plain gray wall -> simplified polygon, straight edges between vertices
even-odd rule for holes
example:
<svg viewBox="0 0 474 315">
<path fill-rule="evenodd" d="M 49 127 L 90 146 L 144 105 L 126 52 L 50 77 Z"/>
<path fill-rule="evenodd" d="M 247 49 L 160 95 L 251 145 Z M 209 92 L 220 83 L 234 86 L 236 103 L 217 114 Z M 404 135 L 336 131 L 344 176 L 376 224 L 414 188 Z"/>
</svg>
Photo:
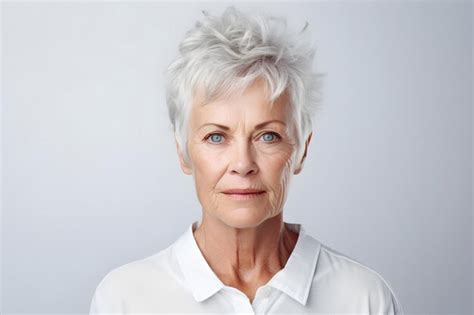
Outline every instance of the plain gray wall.
<svg viewBox="0 0 474 315">
<path fill-rule="evenodd" d="M 179 41 L 205 10 L 218 15 L 231 3 L 243 11 L 259 11 L 288 18 L 288 25 L 296 30 L 309 21 L 317 51 L 315 65 L 319 72 L 327 72 L 323 110 L 318 117 L 304 172 L 294 178 L 284 213 L 286 222 L 302 222 L 309 233 L 324 243 L 380 272 L 394 290 L 407 313 L 467 314 L 472 312 L 472 90 L 472 3 L 455 1 L 344 2 L 243 3 L 71 2 L 32 3 L 2 2 L 2 137 L 2 279 L 3 313 L 87 313 L 95 286 L 108 271 L 122 264 L 152 255 L 172 243 L 201 214 L 191 177 L 181 174 L 164 101 L 163 71 L 176 55 Z"/>
</svg>

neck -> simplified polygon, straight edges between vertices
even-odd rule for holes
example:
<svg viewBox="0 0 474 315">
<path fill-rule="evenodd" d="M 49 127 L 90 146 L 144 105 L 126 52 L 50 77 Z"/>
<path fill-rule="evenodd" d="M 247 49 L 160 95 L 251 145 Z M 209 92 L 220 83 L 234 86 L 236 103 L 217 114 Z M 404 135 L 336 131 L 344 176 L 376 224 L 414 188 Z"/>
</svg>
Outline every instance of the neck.
<svg viewBox="0 0 474 315">
<path fill-rule="evenodd" d="M 268 279 L 284 267 L 297 241 L 298 234 L 292 231 L 286 226 L 281 213 L 265 221 L 258 226 L 246 228 L 237 228 L 230 226 L 215 218 L 203 215 L 202 223 L 194 232 L 194 236 L 199 247 L 209 265 L 224 283 L 242 283 L 253 282 L 258 278 L 261 283 L 263 279 Z"/>
</svg>

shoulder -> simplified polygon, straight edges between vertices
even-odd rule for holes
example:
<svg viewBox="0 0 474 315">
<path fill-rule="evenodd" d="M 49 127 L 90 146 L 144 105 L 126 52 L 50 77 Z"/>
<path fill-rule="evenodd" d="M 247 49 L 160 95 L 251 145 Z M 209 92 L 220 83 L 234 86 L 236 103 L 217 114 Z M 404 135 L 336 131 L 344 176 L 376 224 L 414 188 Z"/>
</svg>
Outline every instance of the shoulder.
<svg viewBox="0 0 474 315">
<path fill-rule="evenodd" d="M 315 286 L 324 287 L 325 291 L 343 300 L 357 308 L 366 308 L 368 313 L 399 314 L 403 313 L 401 306 L 394 292 L 386 280 L 376 271 L 364 264 L 352 258 L 325 245 L 321 244 L 315 276 L 313 281 Z"/>
<path fill-rule="evenodd" d="M 91 314 L 95 310 L 119 310 L 125 305 L 137 302 L 146 297 L 147 294 L 164 294 L 180 287 L 181 276 L 175 262 L 175 257 L 173 253 L 173 249 L 171 246 L 151 256 L 124 264 L 114 268 L 105 274 L 96 287 L 91 307 Z"/>
<path fill-rule="evenodd" d="M 318 273 L 316 276 L 321 278 L 330 277 L 333 282 L 344 281 L 345 285 L 352 285 L 356 288 L 369 288 L 384 285 L 388 286 L 382 276 L 371 268 L 364 264 L 354 259 L 323 244 L 322 243 L 318 261 Z"/>
<path fill-rule="evenodd" d="M 136 260 L 114 268 L 107 273 L 100 282 L 98 286 L 99 289 L 120 288 L 149 285 L 164 285 L 168 286 L 169 284 L 166 280 L 172 283 L 173 281 L 180 282 L 182 278 L 174 252 L 173 246 L 169 246 L 155 254 L 142 259 Z"/>
</svg>

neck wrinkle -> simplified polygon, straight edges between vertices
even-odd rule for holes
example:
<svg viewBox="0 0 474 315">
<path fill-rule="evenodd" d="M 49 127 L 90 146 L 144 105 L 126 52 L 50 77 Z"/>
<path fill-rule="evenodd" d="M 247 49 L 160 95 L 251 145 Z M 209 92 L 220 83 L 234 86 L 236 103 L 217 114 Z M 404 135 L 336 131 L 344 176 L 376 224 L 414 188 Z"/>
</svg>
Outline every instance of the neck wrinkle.
<svg viewBox="0 0 474 315">
<path fill-rule="evenodd" d="M 238 242 L 240 230 L 235 233 L 231 229 L 227 232 L 228 226 L 222 228 L 210 226 L 205 219 L 193 232 L 197 244 L 209 266 L 224 283 L 240 282 L 245 282 L 260 278 L 269 280 L 274 274 L 284 268 L 296 244 L 299 234 L 291 230 L 287 224 L 283 222 L 281 215 L 266 222 L 266 226 L 256 228 L 263 228 L 263 231 L 255 230 L 251 233 L 250 238 L 254 237 L 250 244 L 243 244 L 244 250 Z M 261 240 L 256 240 L 260 235 L 264 235 Z M 228 244 L 234 244 L 231 249 Z M 227 238 L 227 233 L 232 234 Z M 243 258 L 242 255 L 250 255 Z M 221 235 L 215 235 L 219 233 L 220 231 Z"/>
</svg>

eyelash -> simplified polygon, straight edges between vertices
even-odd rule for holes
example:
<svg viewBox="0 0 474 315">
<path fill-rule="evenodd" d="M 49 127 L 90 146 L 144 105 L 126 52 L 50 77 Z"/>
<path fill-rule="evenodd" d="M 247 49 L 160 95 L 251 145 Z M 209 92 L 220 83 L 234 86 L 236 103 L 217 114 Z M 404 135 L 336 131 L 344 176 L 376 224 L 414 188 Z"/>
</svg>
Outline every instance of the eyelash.
<svg viewBox="0 0 474 315">
<path fill-rule="evenodd" d="M 274 143 L 281 139 L 281 136 L 278 134 L 274 132 L 264 132 L 260 137 L 264 136 L 266 134 L 271 134 L 275 136 L 276 138 L 276 140 L 272 141 L 265 141 L 263 142 L 270 143 Z M 211 144 L 217 145 L 222 143 L 223 142 L 217 143 L 208 141 L 209 138 L 214 135 L 218 135 L 225 136 L 221 133 L 210 133 L 203 139 L 206 141 L 207 141 Z"/>
</svg>

